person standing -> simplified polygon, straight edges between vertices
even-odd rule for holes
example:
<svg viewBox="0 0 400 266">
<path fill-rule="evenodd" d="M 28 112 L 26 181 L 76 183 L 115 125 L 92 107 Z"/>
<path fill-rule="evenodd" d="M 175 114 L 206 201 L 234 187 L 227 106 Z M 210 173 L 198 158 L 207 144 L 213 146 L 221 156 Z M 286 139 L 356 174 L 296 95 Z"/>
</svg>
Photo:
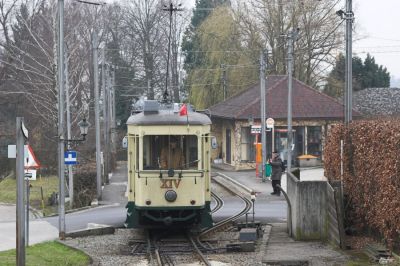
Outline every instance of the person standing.
<svg viewBox="0 0 400 266">
<path fill-rule="evenodd" d="M 281 183 L 282 171 L 282 160 L 279 156 L 279 153 L 276 151 L 275 150 L 272 154 L 272 159 L 269 160 L 269 162 L 272 168 L 272 172 L 271 177 L 273 192 L 270 194 L 280 196 L 280 189 L 276 186 L 279 185 L 280 187 Z"/>
</svg>

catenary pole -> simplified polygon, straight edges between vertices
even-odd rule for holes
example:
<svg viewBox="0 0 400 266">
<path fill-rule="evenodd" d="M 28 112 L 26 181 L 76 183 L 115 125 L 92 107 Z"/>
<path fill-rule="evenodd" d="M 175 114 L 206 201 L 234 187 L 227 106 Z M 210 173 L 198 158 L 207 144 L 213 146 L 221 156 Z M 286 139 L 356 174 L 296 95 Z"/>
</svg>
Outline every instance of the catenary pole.
<svg viewBox="0 0 400 266">
<path fill-rule="evenodd" d="M 345 122 L 347 126 L 352 120 L 352 93 L 353 95 L 352 88 L 352 26 L 354 17 L 352 9 L 352 0 L 346 0 L 346 11 L 345 15 L 346 23 L 346 66 L 345 87 L 346 85 L 345 94 Z"/>
<path fill-rule="evenodd" d="M 261 116 L 261 134 L 262 156 L 262 164 L 261 168 L 262 182 L 266 182 L 265 170 L 266 158 L 266 104 L 266 74 L 265 55 L 264 51 L 261 51 L 260 56 L 260 88 Z"/>
<path fill-rule="evenodd" d="M 111 117 L 112 113 L 111 104 L 111 96 L 112 98 L 111 91 L 112 91 L 111 86 L 111 78 L 110 67 L 108 67 L 106 73 L 107 78 L 106 87 L 106 100 L 107 110 L 106 115 L 106 143 L 107 163 L 107 168 L 110 173 L 111 171 L 111 140 L 112 142 L 111 135 Z M 109 173 L 107 173 L 107 183 L 109 183 Z"/>
<path fill-rule="evenodd" d="M 115 68 L 113 68 L 112 77 L 112 84 L 111 89 L 112 87 L 112 125 L 113 131 L 112 135 L 113 151 L 115 157 L 116 155 L 117 145 L 116 140 L 117 135 L 116 114 L 116 107 L 115 103 L 116 99 L 115 92 Z"/>
<path fill-rule="evenodd" d="M 288 138 L 287 145 L 287 170 L 289 173 L 291 169 L 292 157 L 293 136 L 292 129 L 292 109 L 293 87 L 293 51 L 294 41 L 297 37 L 298 33 L 298 30 L 292 30 L 288 35 L 288 91 L 288 105 L 287 112 L 288 110 L 287 121 L 287 134 Z"/>
<path fill-rule="evenodd" d="M 100 114 L 99 105 L 99 80 L 98 75 L 99 71 L 98 66 L 98 50 L 97 33 L 93 29 L 92 36 L 92 41 L 93 63 L 93 72 L 94 80 L 93 82 L 94 86 L 95 108 L 95 130 L 96 138 L 95 143 L 96 141 L 96 169 L 97 197 L 99 201 L 102 196 L 102 189 L 101 166 L 101 157 L 100 134 L 100 117 L 99 112 Z"/>
<path fill-rule="evenodd" d="M 226 70 L 226 66 L 225 64 L 221 64 L 222 72 L 222 77 L 223 93 L 223 99 L 224 101 L 227 97 L 227 81 Z"/>
<path fill-rule="evenodd" d="M 67 124 L 67 139 L 72 139 L 71 132 L 71 123 L 70 104 L 69 85 L 68 64 L 68 56 L 66 51 L 65 54 L 65 82 L 66 112 L 67 116 L 66 120 Z M 72 165 L 68 165 L 68 170 L 69 190 L 70 206 L 73 207 L 73 189 L 74 185 L 73 182 L 73 178 Z M 71 147 L 70 143 L 69 142 L 67 147 L 69 151 Z"/>
<path fill-rule="evenodd" d="M 103 107 L 103 133 L 104 143 L 103 147 L 104 165 L 104 183 L 107 184 L 109 183 L 108 177 L 109 169 L 109 163 L 108 142 L 108 84 L 107 65 L 105 62 L 105 50 L 103 47 L 102 52 L 102 65 L 101 63 L 102 69 L 102 91 L 103 99 L 102 103 Z"/>
<path fill-rule="evenodd" d="M 64 160 L 64 0 L 58 0 L 58 15 L 59 19 L 58 24 L 59 29 L 58 40 L 58 85 L 59 89 L 58 94 L 58 135 L 59 139 L 58 146 L 58 161 L 59 169 L 58 167 L 59 183 L 59 238 L 64 241 L 65 237 L 65 178 L 64 174 L 65 169 Z"/>
</svg>

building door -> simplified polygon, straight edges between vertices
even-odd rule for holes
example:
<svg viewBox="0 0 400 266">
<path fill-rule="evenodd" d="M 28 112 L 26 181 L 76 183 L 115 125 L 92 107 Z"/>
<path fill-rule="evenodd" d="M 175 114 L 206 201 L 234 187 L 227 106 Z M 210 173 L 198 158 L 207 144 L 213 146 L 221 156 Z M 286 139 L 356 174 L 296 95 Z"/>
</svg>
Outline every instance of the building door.
<svg viewBox="0 0 400 266">
<path fill-rule="evenodd" d="M 230 129 L 226 129 L 226 163 L 230 164 L 231 162 L 231 131 Z"/>
</svg>

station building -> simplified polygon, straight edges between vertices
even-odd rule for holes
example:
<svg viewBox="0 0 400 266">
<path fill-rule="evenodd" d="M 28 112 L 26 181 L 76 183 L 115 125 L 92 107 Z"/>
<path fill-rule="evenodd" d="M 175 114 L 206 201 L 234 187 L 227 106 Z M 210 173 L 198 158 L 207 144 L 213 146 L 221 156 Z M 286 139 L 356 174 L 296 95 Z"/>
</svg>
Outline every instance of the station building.
<svg viewBox="0 0 400 266">
<path fill-rule="evenodd" d="M 257 84 L 209 108 L 211 115 L 212 124 L 211 133 L 217 138 L 218 149 L 214 150 L 211 156 L 214 163 L 223 163 L 231 165 L 237 170 L 256 168 L 256 149 L 261 147 L 261 137 L 260 130 L 256 133 L 261 124 L 260 113 L 261 106 L 260 101 L 260 84 Z M 292 163 L 298 165 L 297 158 L 302 155 L 314 155 L 318 165 L 323 161 L 324 140 L 331 125 L 343 122 L 344 116 L 344 110 L 343 103 L 293 78 L 292 119 L 293 148 Z M 266 118 L 271 118 L 275 121 L 273 129 L 267 129 L 266 135 L 267 147 L 267 157 L 271 156 L 272 150 L 279 150 L 282 159 L 287 160 L 287 143 L 288 139 L 287 124 L 288 81 L 287 75 L 271 75 L 266 78 Z M 361 116 L 358 112 L 353 111 L 353 117 Z"/>
</svg>

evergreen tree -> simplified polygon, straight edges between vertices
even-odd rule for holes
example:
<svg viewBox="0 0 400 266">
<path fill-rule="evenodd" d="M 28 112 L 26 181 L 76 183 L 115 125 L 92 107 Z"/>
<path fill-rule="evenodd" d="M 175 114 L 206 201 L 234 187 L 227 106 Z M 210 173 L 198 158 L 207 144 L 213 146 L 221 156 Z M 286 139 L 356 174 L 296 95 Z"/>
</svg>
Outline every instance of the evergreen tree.
<svg viewBox="0 0 400 266">
<path fill-rule="evenodd" d="M 361 58 L 357 57 L 353 57 L 352 60 L 353 87 L 354 91 L 358 91 L 366 88 L 377 87 L 390 87 L 390 74 L 385 67 L 377 65 L 374 58 L 368 53 L 366 58 L 363 63 Z M 334 97 L 342 97 L 345 83 L 345 58 L 343 54 L 339 54 L 337 58 L 334 66 L 327 79 L 327 83 L 324 89 L 325 93 Z"/>
</svg>

